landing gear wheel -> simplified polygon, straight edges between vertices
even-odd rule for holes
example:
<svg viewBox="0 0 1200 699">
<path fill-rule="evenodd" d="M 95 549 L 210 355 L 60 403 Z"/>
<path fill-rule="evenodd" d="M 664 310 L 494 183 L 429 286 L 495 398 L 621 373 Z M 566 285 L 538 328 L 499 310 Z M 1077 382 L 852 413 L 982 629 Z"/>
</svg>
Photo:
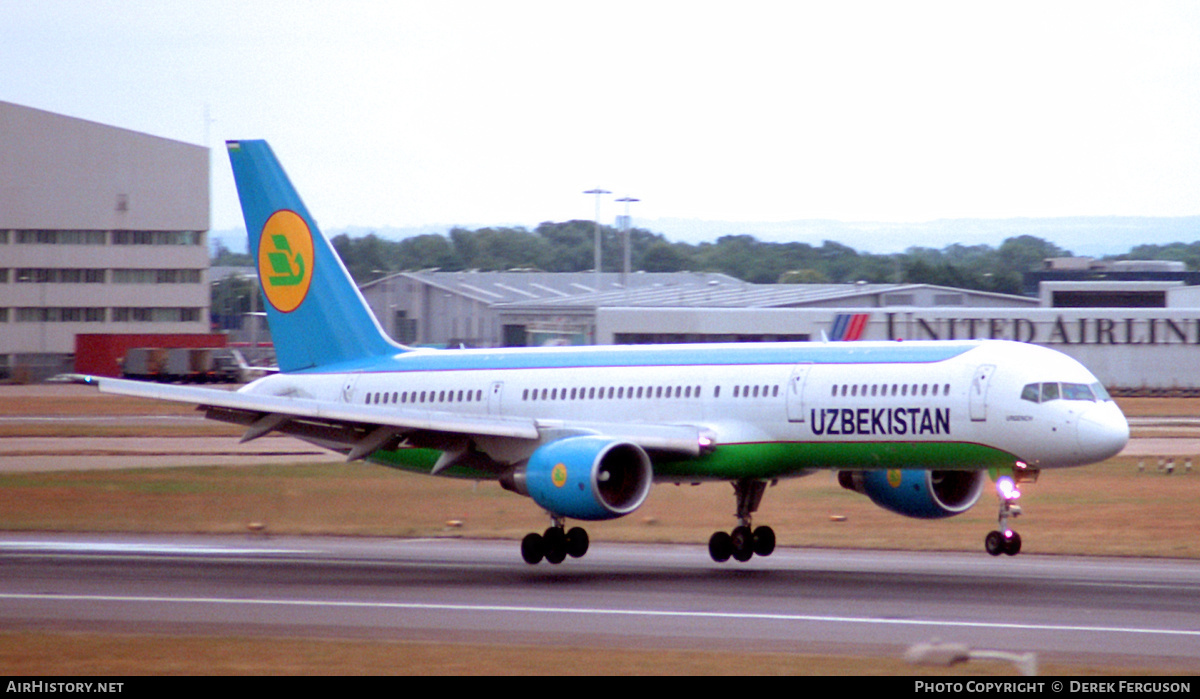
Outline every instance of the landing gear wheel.
<svg viewBox="0 0 1200 699">
<path fill-rule="evenodd" d="M 568 555 L 574 558 L 579 558 L 585 555 L 589 547 L 589 538 L 586 530 L 580 527 L 574 527 L 566 532 L 566 548 Z"/>
<path fill-rule="evenodd" d="M 1004 553 L 1010 556 L 1015 556 L 1020 552 L 1022 543 L 1020 535 L 1015 532 L 1011 532 L 1005 543 Z"/>
<path fill-rule="evenodd" d="M 729 534 L 724 532 L 718 531 L 711 536 L 709 543 L 709 551 L 710 555 L 715 562 L 722 563 L 727 561 L 733 553 L 733 546 L 731 538 Z"/>
<path fill-rule="evenodd" d="M 711 536 L 709 544 L 710 554 L 715 562 L 724 562 L 731 557 L 740 562 L 746 562 L 756 555 L 763 556 L 771 555 L 776 545 L 776 538 L 772 528 L 763 526 L 756 529 L 752 527 L 752 515 L 758 508 L 764 493 L 769 484 L 766 480 L 746 478 L 732 482 L 736 503 L 736 515 L 738 524 L 729 535 L 719 531 Z"/>
<path fill-rule="evenodd" d="M 523 539 L 521 545 L 521 553 L 524 560 L 531 565 L 536 565 L 544 558 L 544 549 L 542 537 L 536 533 L 529 533 Z"/>
<path fill-rule="evenodd" d="M 749 526 L 739 526 L 734 529 L 731 535 L 732 549 L 732 554 L 733 558 L 740 562 L 747 562 L 754 554 L 754 536 Z"/>
<path fill-rule="evenodd" d="M 753 531 L 753 549 L 755 554 L 759 556 L 769 556 L 774 550 L 776 543 L 776 539 L 775 534 L 771 528 L 767 526 L 760 526 Z"/>
<path fill-rule="evenodd" d="M 1011 531 L 1004 533 L 997 531 L 992 531 L 985 537 L 985 547 L 988 553 L 993 556 L 997 556 L 1004 554 L 1011 556 L 1015 556 L 1020 552 L 1022 544 L 1022 539 L 1018 533 Z"/>
<path fill-rule="evenodd" d="M 1006 547 L 1004 538 L 1002 533 L 998 531 L 992 531 L 987 534 L 985 538 L 985 548 L 988 554 L 994 556 L 998 556 L 1004 553 Z"/>
<path fill-rule="evenodd" d="M 552 564 L 559 564 L 567 557 L 568 549 L 567 537 L 562 528 L 558 527 L 549 527 L 542 536 L 544 550 L 544 554 L 546 561 Z"/>
</svg>

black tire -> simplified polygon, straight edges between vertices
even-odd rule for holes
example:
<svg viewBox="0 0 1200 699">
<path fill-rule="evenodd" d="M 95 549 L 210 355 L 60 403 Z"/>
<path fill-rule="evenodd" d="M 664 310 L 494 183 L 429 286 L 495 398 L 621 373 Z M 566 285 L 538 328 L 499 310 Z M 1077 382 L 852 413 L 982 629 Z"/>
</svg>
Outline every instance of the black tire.
<svg viewBox="0 0 1200 699">
<path fill-rule="evenodd" d="M 1013 556 L 1017 555 L 1021 551 L 1022 541 L 1020 536 L 1017 532 L 1012 532 L 1010 537 L 1007 538 L 1005 543 L 1004 552 L 1006 555 Z"/>
<path fill-rule="evenodd" d="M 545 560 L 552 564 L 560 564 L 567 556 L 567 537 L 561 528 L 555 527 L 550 527 L 542 536 Z"/>
<path fill-rule="evenodd" d="M 579 558 L 583 556 L 587 553 L 589 546 L 589 537 L 586 531 L 580 527 L 574 527 L 566 533 L 567 551 L 568 555 L 574 558 Z"/>
<path fill-rule="evenodd" d="M 732 553 L 733 549 L 731 538 L 729 534 L 722 531 L 718 531 L 713 534 L 709 542 L 709 551 L 710 555 L 715 562 L 722 563 L 728 561 Z"/>
<path fill-rule="evenodd" d="M 524 560 L 531 565 L 536 565 L 544 558 L 544 549 L 542 537 L 536 533 L 529 533 L 523 539 L 521 545 L 521 553 Z"/>
<path fill-rule="evenodd" d="M 769 526 L 760 526 L 753 531 L 753 549 L 755 554 L 759 556 L 768 556 L 774 551 L 776 544 L 776 537 L 774 532 Z"/>
<path fill-rule="evenodd" d="M 747 562 L 754 556 L 754 539 L 753 534 L 750 528 L 746 526 L 739 526 L 734 529 L 730 536 L 733 548 L 732 555 L 734 559 L 740 562 Z"/>
<path fill-rule="evenodd" d="M 1003 534 L 998 531 L 991 531 L 985 538 L 985 549 L 987 553 L 993 556 L 998 556 L 1005 552 L 1006 544 Z"/>
</svg>

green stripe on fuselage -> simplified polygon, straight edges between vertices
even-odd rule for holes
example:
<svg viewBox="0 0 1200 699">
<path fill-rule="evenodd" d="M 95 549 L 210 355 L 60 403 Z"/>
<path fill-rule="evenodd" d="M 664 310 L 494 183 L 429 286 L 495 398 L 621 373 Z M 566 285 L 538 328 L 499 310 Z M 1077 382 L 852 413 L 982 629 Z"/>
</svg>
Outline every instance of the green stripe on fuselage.
<svg viewBox="0 0 1200 699">
<path fill-rule="evenodd" d="M 697 458 L 656 459 L 654 465 L 656 480 L 764 478 L 785 478 L 813 470 L 930 469 L 928 470 L 981 469 L 996 465 L 1012 465 L 1013 455 L 980 444 L 936 442 L 790 442 L 723 445 L 709 454 Z"/>
<path fill-rule="evenodd" d="M 790 442 L 723 445 L 702 457 L 654 458 L 653 466 L 656 480 L 733 480 L 743 478 L 773 479 L 797 476 L 813 470 L 853 470 L 898 469 L 948 470 L 999 468 L 1011 467 L 1016 458 L 1009 453 L 979 444 L 947 442 Z M 401 470 L 429 474 L 441 453 L 431 449 L 402 449 L 391 451 L 380 451 L 371 455 L 370 461 Z M 495 479 L 498 474 L 477 469 L 452 467 L 438 474 L 450 477 L 476 479 Z"/>
</svg>

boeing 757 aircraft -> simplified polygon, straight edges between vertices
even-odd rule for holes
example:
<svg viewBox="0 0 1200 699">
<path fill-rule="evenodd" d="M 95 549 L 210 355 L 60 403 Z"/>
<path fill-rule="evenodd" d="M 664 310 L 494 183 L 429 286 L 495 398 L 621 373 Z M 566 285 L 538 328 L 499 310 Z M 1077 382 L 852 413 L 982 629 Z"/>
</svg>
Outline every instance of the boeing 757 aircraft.
<svg viewBox="0 0 1200 699">
<path fill-rule="evenodd" d="M 567 520 L 607 520 L 631 514 L 647 499 L 653 483 L 732 482 L 736 528 L 712 534 L 708 549 L 716 562 L 770 555 L 777 539 L 771 527 L 751 524 L 766 487 L 777 480 L 835 469 L 841 484 L 906 517 L 939 518 L 960 514 L 976 504 L 991 471 L 999 497 L 998 528 L 984 537 L 991 555 L 1019 553 L 1022 538 L 1009 527 L 1021 485 L 1043 470 L 1095 463 L 1116 455 L 1128 441 L 1128 422 L 1098 380 L 1077 361 L 1045 347 L 1002 341 L 942 342 L 827 342 L 431 350 L 399 346 L 385 334 L 265 141 L 231 141 L 227 145 L 281 369 L 234 392 L 99 379 L 101 391 L 196 403 L 213 419 L 245 426 L 244 442 L 275 431 L 381 465 L 437 476 L 490 480 L 531 499 L 549 514 L 550 528 L 524 537 L 520 553 L 529 564 L 585 555 L 590 540 L 582 527 L 567 528 Z"/>
</svg>

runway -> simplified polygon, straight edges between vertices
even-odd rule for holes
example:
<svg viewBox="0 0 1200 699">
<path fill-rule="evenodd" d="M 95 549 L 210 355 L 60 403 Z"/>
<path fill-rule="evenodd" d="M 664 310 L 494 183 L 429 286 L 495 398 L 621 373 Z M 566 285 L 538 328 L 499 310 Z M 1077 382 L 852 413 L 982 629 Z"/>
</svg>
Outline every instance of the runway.
<svg viewBox="0 0 1200 699">
<path fill-rule="evenodd" d="M 984 554 L 871 552 L 783 549 L 745 565 L 713 564 L 701 546 L 596 544 L 584 559 L 530 567 L 520 561 L 516 543 L 447 539 L 416 540 L 265 537 L 209 537 L 7 534 L 0 536 L 0 623 L 6 628 L 44 628 L 185 633 L 291 635 L 512 643 L 898 654 L 910 644 L 935 638 L 990 649 L 1028 651 L 1059 658 L 1108 656 L 1129 661 L 1155 661 L 1200 669 L 1200 561 L 1024 556 L 994 559 Z"/>
</svg>

